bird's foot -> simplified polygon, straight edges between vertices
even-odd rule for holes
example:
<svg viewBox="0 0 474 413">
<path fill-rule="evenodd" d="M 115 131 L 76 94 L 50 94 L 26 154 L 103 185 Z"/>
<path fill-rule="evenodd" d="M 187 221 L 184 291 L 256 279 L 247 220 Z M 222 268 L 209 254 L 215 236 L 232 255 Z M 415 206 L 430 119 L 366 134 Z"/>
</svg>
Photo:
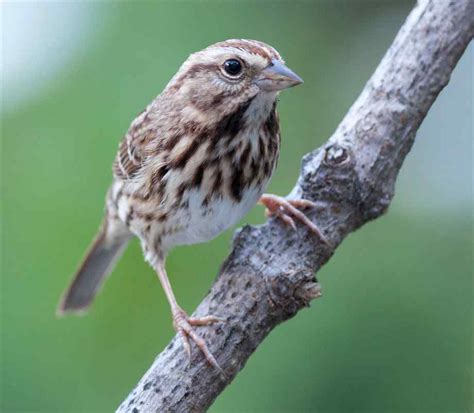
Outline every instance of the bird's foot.
<svg viewBox="0 0 474 413">
<path fill-rule="evenodd" d="M 286 224 L 296 230 L 296 226 L 293 218 L 297 219 L 305 225 L 327 245 L 331 245 L 320 230 L 300 209 L 314 208 L 317 205 L 312 201 L 301 199 L 292 199 L 288 200 L 279 196 L 271 194 L 263 194 L 259 200 L 258 203 L 266 207 L 265 213 L 267 217 L 275 216 L 282 220 Z"/>
<path fill-rule="evenodd" d="M 225 374 L 213 355 L 209 350 L 205 342 L 194 330 L 193 326 L 206 326 L 218 322 L 223 322 L 224 320 L 211 315 L 200 318 L 192 318 L 187 315 L 185 311 L 180 308 L 173 311 L 173 326 L 176 332 L 178 333 L 182 340 L 184 348 L 190 360 L 191 360 L 191 348 L 189 340 L 194 341 L 197 346 L 202 352 L 209 363 L 214 367 L 222 374 Z"/>
</svg>

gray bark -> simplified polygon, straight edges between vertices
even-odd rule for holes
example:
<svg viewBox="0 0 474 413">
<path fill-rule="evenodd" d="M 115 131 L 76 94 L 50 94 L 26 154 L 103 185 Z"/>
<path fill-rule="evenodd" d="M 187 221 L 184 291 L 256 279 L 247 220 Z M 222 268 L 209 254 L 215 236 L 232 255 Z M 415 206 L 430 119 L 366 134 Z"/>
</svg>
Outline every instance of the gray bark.
<svg viewBox="0 0 474 413">
<path fill-rule="evenodd" d="M 326 246 L 300 224 L 296 233 L 274 219 L 258 227 L 246 226 L 235 235 L 232 252 L 226 260 L 210 291 L 194 313 L 196 317 L 212 314 L 225 319 L 226 323 L 198 329 L 225 373 L 225 377 L 209 365 L 198 350 L 194 347 L 192 364 L 188 363 L 187 357 L 177 336 L 167 346 L 119 408 L 118 412 L 201 412 L 207 409 L 244 366 L 247 360 L 274 327 L 293 316 L 321 294 L 314 274 L 328 261 L 335 249 L 348 234 L 386 211 L 394 194 L 394 184 L 403 161 L 412 146 L 416 132 L 438 94 L 448 82 L 451 73 L 474 34 L 474 1 L 468 0 L 421 0 L 408 17 L 382 61 L 356 101 L 327 143 L 304 157 L 300 176 L 290 196 L 314 200 L 318 206 L 309 216 L 315 221 L 332 245 Z"/>
</svg>

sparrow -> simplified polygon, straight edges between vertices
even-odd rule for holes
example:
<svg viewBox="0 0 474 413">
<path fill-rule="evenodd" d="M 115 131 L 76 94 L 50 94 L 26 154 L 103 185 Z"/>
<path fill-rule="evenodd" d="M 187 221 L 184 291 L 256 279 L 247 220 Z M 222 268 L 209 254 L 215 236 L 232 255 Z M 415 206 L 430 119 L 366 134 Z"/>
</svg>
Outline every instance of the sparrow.
<svg viewBox="0 0 474 413">
<path fill-rule="evenodd" d="M 165 256 L 174 246 L 206 242 L 236 224 L 257 202 L 265 206 L 267 216 L 275 216 L 294 229 L 298 220 L 324 241 L 324 237 L 317 226 L 300 210 L 315 207 L 312 201 L 300 199 L 290 200 L 264 192 L 276 166 L 280 148 L 279 118 L 276 109 L 279 91 L 303 83 L 302 79 L 287 67 L 280 55 L 274 48 L 260 41 L 233 39 L 217 43 L 190 55 L 164 89 L 131 124 L 120 144 L 113 166 L 113 180 L 106 196 L 105 216 L 96 237 L 59 304 L 58 313 L 81 312 L 88 308 L 99 289 L 132 238 L 137 237 L 140 241 L 145 259 L 156 272 L 170 305 L 174 328 L 181 338 L 185 350 L 191 358 L 190 340 L 195 343 L 212 366 L 221 369 L 204 341 L 193 328 L 223 321 L 214 315 L 193 319 L 178 305 L 165 268 Z"/>
</svg>

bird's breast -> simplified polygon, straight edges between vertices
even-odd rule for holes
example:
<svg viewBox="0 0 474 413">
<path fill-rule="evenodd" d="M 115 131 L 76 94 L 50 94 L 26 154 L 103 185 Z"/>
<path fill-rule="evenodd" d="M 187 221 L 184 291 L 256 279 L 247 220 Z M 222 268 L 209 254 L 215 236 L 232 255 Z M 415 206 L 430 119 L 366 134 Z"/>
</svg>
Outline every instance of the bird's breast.
<svg viewBox="0 0 474 413">
<path fill-rule="evenodd" d="M 264 186 L 255 186 L 246 189 L 243 193 L 241 199 L 237 201 L 231 197 L 227 196 L 216 197 L 211 202 L 204 202 L 205 192 L 195 189 L 189 191 L 184 198 L 184 207 L 176 209 L 170 216 L 167 226 L 171 229 L 162 237 L 162 245 L 165 250 L 177 245 L 191 244 L 205 242 L 214 238 L 222 232 L 238 223 L 257 202 L 264 190 Z"/>
<path fill-rule="evenodd" d="M 120 191 L 123 195 L 120 201 L 116 202 L 118 215 L 149 249 L 166 251 L 176 245 L 191 244 L 208 241 L 235 224 L 254 206 L 265 189 L 275 168 L 278 156 L 280 139 L 276 112 L 274 108 L 261 123 L 248 125 L 247 120 L 239 123 L 242 127 L 236 134 L 224 133 L 220 137 L 207 134 L 193 138 L 189 136 L 182 137 L 167 148 L 163 148 L 149 161 L 139 181 L 127 183 Z"/>
</svg>

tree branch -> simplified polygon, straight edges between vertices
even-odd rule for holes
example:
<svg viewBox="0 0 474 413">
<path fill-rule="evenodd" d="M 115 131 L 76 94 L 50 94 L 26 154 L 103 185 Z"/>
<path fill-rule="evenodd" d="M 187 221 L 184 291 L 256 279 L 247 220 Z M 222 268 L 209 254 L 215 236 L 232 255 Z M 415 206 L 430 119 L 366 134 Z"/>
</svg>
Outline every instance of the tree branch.
<svg viewBox="0 0 474 413">
<path fill-rule="evenodd" d="M 404 159 L 412 145 L 416 132 L 438 94 L 448 82 L 451 73 L 474 34 L 474 2 L 470 0 L 422 0 L 412 11 L 377 69 L 333 135 L 325 145 L 304 157 L 300 177 L 290 196 L 314 200 L 319 206 L 311 215 L 333 246 L 327 247 L 300 225 L 295 233 L 272 219 L 264 225 L 256 227 L 245 226 L 234 238 L 233 250 L 225 262 L 210 292 L 198 307 L 193 316 L 216 315 L 226 320 L 225 324 L 202 328 L 200 332 L 225 372 L 225 378 L 206 363 L 199 351 L 195 350 L 191 365 L 177 337 L 172 340 L 119 408 L 118 412 L 204 412 L 244 366 L 246 361 L 273 328 L 290 318 L 321 294 L 314 274 L 331 256 L 336 248 L 348 234 L 386 211 L 393 196 L 395 180 Z"/>
</svg>

